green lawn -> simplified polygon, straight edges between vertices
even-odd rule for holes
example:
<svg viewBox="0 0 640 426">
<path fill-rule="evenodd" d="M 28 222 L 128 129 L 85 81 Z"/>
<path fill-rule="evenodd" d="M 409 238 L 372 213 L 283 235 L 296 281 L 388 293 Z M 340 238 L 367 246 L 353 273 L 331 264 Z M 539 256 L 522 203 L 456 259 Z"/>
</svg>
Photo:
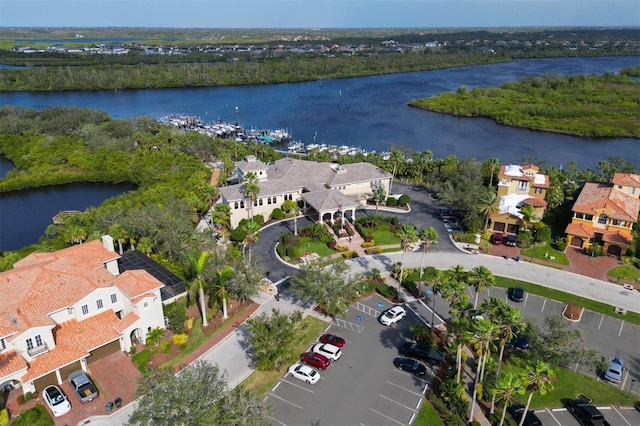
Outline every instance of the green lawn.
<svg viewBox="0 0 640 426">
<path fill-rule="evenodd" d="M 622 391 L 619 386 L 614 386 L 605 382 L 599 381 L 593 378 L 570 370 L 557 367 L 554 371 L 557 377 L 557 381 L 553 383 L 554 388 L 545 395 L 534 393 L 531 403 L 532 409 L 547 407 L 558 407 L 562 406 L 564 401 L 576 398 L 578 394 L 582 393 L 593 399 L 593 403 L 597 405 L 609 405 L 632 406 L 637 399 L 636 397 L 627 397 L 628 392 Z M 516 357 L 512 357 L 507 360 L 504 365 L 504 371 L 518 373 L 524 371 L 525 360 Z M 521 395 L 521 402 L 525 403 L 528 396 L 528 394 Z"/>
<path fill-rule="evenodd" d="M 319 241 L 315 241 L 311 240 L 307 241 L 302 241 L 302 238 L 299 246 L 301 249 L 301 253 L 312 252 L 317 253 L 321 257 L 330 256 L 337 253 L 334 249 L 329 248 L 327 244 Z"/>
<path fill-rule="evenodd" d="M 625 280 L 630 281 L 640 282 L 640 269 L 634 263 L 631 262 L 615 267 L 608 272 L 609 277 L 621 279 Z"/>
<path fill-rule="evenodd" d="M 378 229 L 372 233 L 376 245 L 385 245 L 400 244 L 401 242 L 400 238 L 398 237 L 392 232 L 388 230 L 382 230 Z"/>
<path fill-rule="evenodd" d="M 14 426 L 54 426 L 55 424 L 49 413 L 46 408 L 42 405 L 36 405 L 35 407 L 22 413 L 15 418 L 12 424 Z"/>
<path fill-rule="evenodd" d="M 555 248 L 550 247 L 549 243 L 539 243 L 534 246 L 527 249 L 521 251 L 521 256 L 524 258 L 530 258 L 532 257 L 537 259 L 544 260 L 557 263 L 563 265 L 569 265 L 569 261 L 565 253 L 554 249 Z"/>
<path fill-rule="evenodd" d="M 300 353 L 305 352 L 309 347 L 319 336 L 327 326 L 327 323 L 314 317 L 308 316 L 302 321 L 300 326 L 297 330 L 296 335 L 290 343 L 290 354 L 291 358 L 290 363 L 296 362 Z M 277 370 L 265 371 L 254 371 L 242 382 L 242 386 L 259 394 L 264 396 L 274 386 L 287 370 L 289 363 Z"/>
<path fill-rule="evenodd" d="M 415 426 L 444 426 L 444 424 L 440 418 L 438 414 L 429 401 L 425 399 L 424 403 L 418 415 L 412 424 Z"/>
<path fill-rule="evenodd" d="M 503 277 L 496 276 L 496 287 L 507 288 L 517 286 L 523 287 L 525 291 L 565 303 L 573 303 L 581 306 L 588 310 L 623 319 L 636 325 L 640 325 L 640 313 L 628 311 L 624 316 L 616 314 L 613 307 L 607 304 L 581 297 L 576 295 L 545 287 L 535 284 Z"/>
</svg>

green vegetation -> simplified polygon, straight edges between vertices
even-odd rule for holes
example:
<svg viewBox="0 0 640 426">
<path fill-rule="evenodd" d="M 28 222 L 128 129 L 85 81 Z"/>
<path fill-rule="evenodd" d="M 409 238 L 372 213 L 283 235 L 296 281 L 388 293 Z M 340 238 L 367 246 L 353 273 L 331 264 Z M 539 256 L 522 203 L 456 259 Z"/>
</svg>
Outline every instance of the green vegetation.
<svg viewBox="0 0 640 426">
<path fill-rule="evenodd" d="M 600 405 L 606 405 L 629 406 L 634 404 L 636 397 L 628 398 L 627 393 L 619 388 L 580 373 L 564 368 L 555 367 L 554 371 L 558 379 L 553 382 L 553 389 L 548 391 L 544 396 L 539 393 L 534 393 L 531 403 L 531 408 L 556 407 L 561 407 L 563 404 L 563 400 L 571 399 L 575 399 L 579 393 L 584 393 L 593 399 L 595 404 Z M 504 371 L 518 374 L 526 371 L 526 361 L 521 358 L 515 357 L 511 357 L 504 363 Z"/>
<path fill-rule="evenodd" d="M 516 286 L 521 286 L 525 291 L 565 303 L 573 303 L 581 306 L 588 310 L 600 313 L 618 318 L 622 318 L 626 321 L 640 326 L 640 313 L 628 311 L 624 316 L 616 314 L 613 307 L 604 303 L 585 298 L 569 293 L 518 280 L 502 277 L 496 277 L 496 281 L 495 286 L 504 288 L 508 288 Z"/>
<path fill-rule="evenodd" d="M 518 82 L 509 82 L 497 88 L 475 88 L 469 92 L 463 86 L 455 93 L 445 93 L 432 98 L 410 101 L 410 106 L 456 115 L 489 117 L 504 125 L 590 137 L 631 137 L 640 138 L 640 117 L 638 113 L 640 94 L 640 82 L 626 75 L 617 75 L 609 73 L 600 76 L 595 75 L 567 77 L 551 76 L 542 78 L 528 77 Z"/>
<path fill-rule="evenodd" d="M 629 262 L 622 265 L 615 267 L 608 272 L 608 276 L 616 279 L 621 280 L 620 279 L 628 281 L 640 282 L 640 270 L 635 262 Z"/>
<path fill-rule="evenodd" d="M 14 419 L 13 418 L 12 426 L 54 426 L 55 424 L 49 413 L 46 408 L 42 405 L 37 405 L 33 408 L 23 412 Z"/>
<path fill-rule="evenodd" d="M 544 242 L 523 250 L 521 252 L 521 256 L 524 258 L 530 258 L 532 257 L 538 259 L 556 263 L 562 265 L 569 265 L 569 261 L 565 253 L 550 247 L 549 243 Z"/>
<path fill-rule="evenodd" d="M 425 400 L 423 405 L 418 415 L 412 424 L 415 426 L 444 426 L 443 422 L 440 418 L 437 412 L 433 407 L 429 401 L 430 400 Z"/>
</svg>

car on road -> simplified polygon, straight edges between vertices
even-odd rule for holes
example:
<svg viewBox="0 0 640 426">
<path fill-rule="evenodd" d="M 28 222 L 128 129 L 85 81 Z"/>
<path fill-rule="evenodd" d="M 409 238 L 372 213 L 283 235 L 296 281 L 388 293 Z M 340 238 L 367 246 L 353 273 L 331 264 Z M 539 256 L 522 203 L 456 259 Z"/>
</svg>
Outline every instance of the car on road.
<svg viewBox="0 0 640 426">
<path fill-rule="evenodd" d="M 570 402 L 567 408 L 573 415 L 577 419 L 579 423 L 585 426 L 608 426 L 609 424 L 604 418 L 603 414 L 594 406 L 582 399 L 575 399 Z"/>
<path fill-rule="evenodd" d="M 319 353 L 309 352 L 305 352 L 300 355 L 300 361 L 308 365 L 324 370 L 328 368 L 330 364 L 330 360 L 326 357 Z"/>
<path fill-rule="evenodd" d="M 304 364 L 297 363 L 289 367 L 288 372 L 294 377 L 300 380 L 310 384 L 315 384 L 320 378 L 320 374 L 314 369 Z"/>
<path fill-rule="evenodd" d="M 424 376 L 427 370 L 425 366 L 420 363 L 416 360 L 408 358 L 395 358 L 393 361 L 394 366 L 402 370 L 418 376 Z"/>
<path fill-rule="evenodd" d="M 523 414 L 524 414 L 525 406 L 521 404 L 514 404 L 509 406 L 507 410 L 518 424 L 522 418 Z M 533 411 L 529 410 L 526 414 L 523 424 L 523 426 L 542 426 L 542 422 L 540 420 Z"/>
<path fill-rule="evenodd" d="M 72 388 L 82 403 L 90 402 L 91 401 L 98 396 L 98 391 L 96 387 L 92 381 L 86 373 L 82 369 L 74 372 L 69 375 L 68 379 Z"/>
<path fill-rule="evenodd" d="M 50 385 L 43 390 L 43 396 L 46 403 L 49 407 L 53 413 L 54 417 L 59 417 L 67 413 L 71 410 L 71 406 L 70 402 L 66 396 L 58 386 L 54 385 Z"/>
<path fill-rule="evenodd" d="M 510 288 L 509 291 L 509 297 L 512 301 L 517 302 L 522 302 L 524 298 L 525 292 L 523 288 L 519 286 L 515 286 L 517 287 Z"/>
<path fill-rule="evenodd" d="M 620 359 L 615 357 L 611 357 L 609 366 L 606 371 L 604 375 L 604 379 L 610 382 L 618 384 L 621 383 L 622 376 L 622 372 L 624 367 L 624 361 Z"/>
<path fill-rule="evenodd" d="M 341 348 L 345 345 L 345 340 L 339 336 L 327 333 L 326 333 L 322 335 L 321 336 L 319 340 L 319 341 L 323 343 L 328 343 Z"/>
<path fill-rule="evenodd" d="M 337 361 L 341 357 L 342 353 L 341 349 L 331 344 L 318 343 L 312 347 L 311 352 L 317 353 L 322 355 L 332 361 Z"/>
<path fill-rule="evenodd" d="M 380 317 L 379 321 L 384 325 L 389 326 L 405 318 L 406 316 L 406 311 L 401 305 L 397 305 L 385 311 Z"/>
</svg>

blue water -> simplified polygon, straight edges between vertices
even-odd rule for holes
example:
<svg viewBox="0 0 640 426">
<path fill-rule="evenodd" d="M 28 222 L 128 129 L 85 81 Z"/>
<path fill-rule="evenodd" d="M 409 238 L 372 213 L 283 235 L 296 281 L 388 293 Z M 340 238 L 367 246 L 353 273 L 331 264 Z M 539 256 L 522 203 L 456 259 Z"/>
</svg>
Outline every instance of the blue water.
<svg viewBox="0 0 640 426">
<path fill-rule="evenodd" d="M 311 144 L 315 138 L 318 143 L 355 146 L 384 152 L 392 144 L 404 144 L 418 151 L 430 150 L 439 158 L 453 154 L 460 158 L 474 157 L 482 161 L 490 157 L 497 157 L 503 162 L 516 162 L 526 157 L 534 157 L 557 166 L 574 159 L 580 168 L 595 168 L 599 162 L 613 156 L 623 156 L 640 167 L 639 140 L 630 138 L 591 139 L 517 129 L 499 125 L 488 119 L 476 118 L 461 118 L 410 108 L 407 104 L 411 99 L 428 97 L 463 86 L 469 88 L 498 85 L 527 76 L 597 74 L 616 72 L 625 67 L 638 65 L 639 57 L 600 57 L 522 60 L 509 63 L 337 80 L 326 80 L 304 83 L 232 87 L 86 92 L 24 93 L 2 93 L 4 104 L 38 108 L 53 106 L 77 106 L 100 109 L 118 118 L 146 115 L 160 117 L 169 114 L 186 114 L 198 116 L 206 121 L 220 119 L 239 122 L 247 128 L 286 128 L 299 140 Z"/>
</svg>

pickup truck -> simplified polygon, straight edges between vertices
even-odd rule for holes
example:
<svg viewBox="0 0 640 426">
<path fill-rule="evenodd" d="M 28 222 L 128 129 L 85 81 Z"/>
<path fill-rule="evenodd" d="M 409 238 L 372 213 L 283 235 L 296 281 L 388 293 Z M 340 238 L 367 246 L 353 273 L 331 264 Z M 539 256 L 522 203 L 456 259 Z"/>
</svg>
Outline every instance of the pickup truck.
<svg viewBox="0 0 640 426">
<path fill-rule="evenodd" d="M 585 426 L 611 426 L 604 418 L 603 414 L 594 406 L 581 399 L 571 400 L 568 409 L 580 423 Z"/>
<path fill-rule="evenodd" d="M 69 375 L 69 380 L 71 387 L 74 391 L 82 403 L 90 402 L 91 401 L 98 396 L 98 391 L 95 385 L 84 371 L 80 370 L 74 372 Z"/>
</svg>

